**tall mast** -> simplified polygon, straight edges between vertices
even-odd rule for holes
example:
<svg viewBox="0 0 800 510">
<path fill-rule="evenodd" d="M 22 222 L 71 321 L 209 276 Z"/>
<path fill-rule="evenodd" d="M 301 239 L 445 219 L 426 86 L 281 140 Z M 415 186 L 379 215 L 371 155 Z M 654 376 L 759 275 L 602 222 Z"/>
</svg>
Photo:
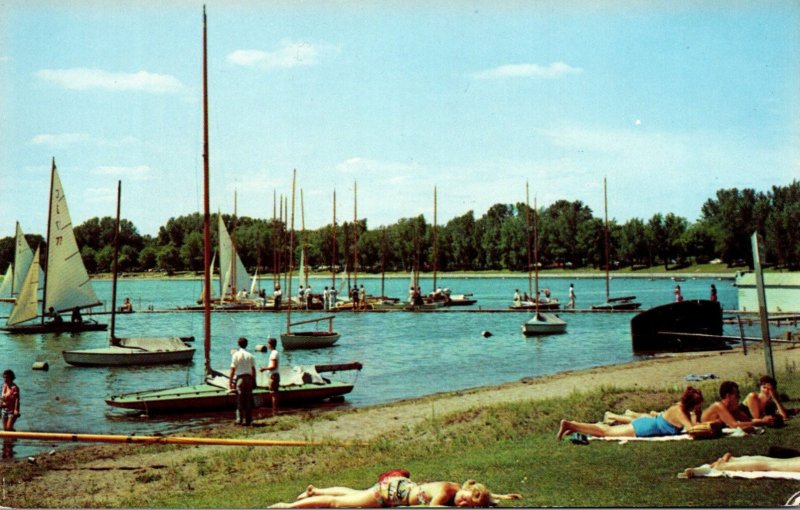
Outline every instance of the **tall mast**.
<svg viewBox="0 0 800 510">
<path fill-rule="evenodd" d="M 526 246 L 527 258 L 528 280 L 528 291 L 529 295 L 533 295 L 532 284 L 531 254 L 531 227 L 530 216 L 529 193 L 529 188 L 527 180 L 526 182 L 526 227 L 527 241 Z M 535 294 L 532 299 L 536 299 Z"/>
<path fill-rule="evenodd" d="M 42 313 L 41 322 L 45 323 L 47 297 L 48 281 L 48 276 L 50 272 L 49 261 L 49 253 L 51 240 L 50 238 L 51 232 L 50 223 L 51 225 L 53 185 L 56 167 L 54 157 L 52 158 L 51 175 L 51 182 L 49 200 L 47 230 L 47 235 L 46 239 L 47 243 L 47 249 L 45 252 L 45 263 L 44 280 L 42 302 Z"/>
<path fill-rule="evenodd" d="M 609 274 L 609 260 L 610 256 L 609 249 L 609 238 L 608 219 L 607 196 L 607 181 L 605 176 L 604 178 L 604 214 L 605 218 L 604 223 L 605 253 L 605 280 L 606 302 L 609 302 L 610 295 L 609 282 L 610 275 Z"/>
<path fill-rule="evenodd" d="M 110 337 L 111 343 L 114 343 L 115 338 L 115 325 L 116 303 L 118 272 L 119 239 L 120 219 L 121 195 L 121 180 L 118 181 L 117 202 L 114 236 L 114 245 L 112 267 L 112 292 L 111 309 L 110 332 Z"/>
<path fill-rule="evenodd" d="M 287 285 L 288 303 L 287 319 L 286 330 L 287 334 L 290 333 L 292 301 L 292 290 L 291 285 L 292 281 L 294 257 L 293 251 L 294 233 L 294 222 L 295 200 L 296 172 L 296 168 L 293 171 L 292 191 L 291 200 L 291 222 L 289 234 L 289 258 L 288 281 Z"/>
<path fill-rule="evenodd" d="M 209 131 L 207 57 L 207 24 L 205 4 L 203 10 L 203 99 L 203 164 L 204 200 L 203 219 L 204 241 L 204 335 L 205 367 L 207 374 L 211 371 L 210 357 L 211 339 L 211 297 L 210 293 L 211 283 L 209 269 L 211 254 L 210 239 L 209 158 Z"/>
<path fill-rule="evenodd" d="M 435 292 L 437 288 L 436 282 L 437 280 L 438 251 L 437 238 L 437 189 L 434 185 L 434 198 L 433 221 L 433 286 L 432 291 Z"/>
<path fill-rule="evenodd" d="M 237 205 L 237 193 L 235 190 L 234 195 L 234 210 L 231 228 L 231 254 L 230 258 L 231 264 L 230 270 L 231 278 L 231 301 L 234 302 L 238 301 L 237 272 L 237 255 L 235 231 L 236 227 Z"/>
<path fill-rule="evenodd" d="M 535 303 L 535 312 L 537 319 L 539 316 L 539 297 L 538 274 L 538 219 L 537 200 L 535 196 L 534 201 L 533 221 L 534 229 L 534 272 L 535 276 L 534 283 L 535 281 L 534 296 L 533 296 Z"/>
<path fill-rule="evenodd" d="M 336 278 L 337 248 L 336 244 L 337 239 L 336 232 L 336 192 L 334 188 L 333 193 L 333 212 L 332 235 L 332 261 L 331 265 L 332 289 L 335 289 L 336 285 Z"/>
<path fill-rule="evenodd" d="M 308 280 L 309 276 L 307 256 L 307 243 L 305 227 L 304 214 L 304 199 L 303 190 L 301 187 L 300 192 L 301 218 L 302 244 L 302 255 L 303 267 L 299 269 L 303 272 L 305 286 L 308 287 Z"/>
<path fill-rule="evenodd" d="M 277 197 L 276 196 L 276 190 L 273 190 L 273 216 L 271 234 L 272 243 L 273 267 L 273 289 L 278 282 L 279 282 L 277 256 L 277 240 L 276 223 L 277 219 L 276 204 Z"/>
<path fill-rule="evenodd" d="M 354 229 L 354 276 L 353 283 L 354 287 L 358 287 L 358 250 L 359 230 L 357 214 L 357 183 L 358 182 L 354 181 L 354 223 L 353 221 Z"/>
</svg>

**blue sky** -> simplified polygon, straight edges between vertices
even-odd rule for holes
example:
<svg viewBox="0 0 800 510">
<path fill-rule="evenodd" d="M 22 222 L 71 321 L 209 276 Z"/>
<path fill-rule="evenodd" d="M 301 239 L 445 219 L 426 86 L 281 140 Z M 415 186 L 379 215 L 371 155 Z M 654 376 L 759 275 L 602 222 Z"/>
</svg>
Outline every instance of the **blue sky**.
<svg viewBox="0 0 800 510">
<path fill-rule="evenodd" d="M 609 215 L 621 222 L 671 211 L 695 222 L 703 202 L 721 188 L 750 187 L 763 191 L 800 177 L 800 5 L 797 1 L 680 3 L 591 1 L 275 2 L 208 2 L 212 209 L 233 213 L 235 191 L 239 215 L 272 217 L 274 191 L 288 197 L 294 167 L 304 194 L 306 227 L 315 228 L 330 222 L 334 187 L 339 221 L 353 218 L 353 184 L 358 184 L 358 215 L 375 227 L 420 214 L 432 221 L 434 185 L 438 187 L 438 223 L 472 210 L 480 217 L 492 204 L 523 201 L 525 181 L 542 207 L 558 199 L 581 200 L 602 218 L 604 175 L 609 181 Z M 199 211 L 202 205 L 202 114 L 201 109 L 202 1 L 135 2 L 10 0 L 0 4 L 0 236 L 12 236 L 17 219 L 25 232 L 45 234 L 50 158 L 56 159 L 74 223 L 114 214 L 116 180 L 123 180 L 122 215 L 151 236 L 170 218 Z"/>
</svg>

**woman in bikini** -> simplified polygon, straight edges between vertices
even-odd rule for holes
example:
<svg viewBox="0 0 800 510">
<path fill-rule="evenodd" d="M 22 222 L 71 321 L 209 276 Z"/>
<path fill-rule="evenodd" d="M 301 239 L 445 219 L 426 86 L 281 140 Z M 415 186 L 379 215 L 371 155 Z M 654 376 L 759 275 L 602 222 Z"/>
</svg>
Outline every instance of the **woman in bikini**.
<svg viewBox="0 0 800 510">
<path fill-rule="evenodd" d="M 3 431 L 13 431 L 15 422 L 20 417 L 20 388 L 14 383 L 15 375 L 12 370 L 8 369 L 3 372 L 2 398 L 0 401 L 0 418 L 2 422 Z"/>
<path fill-rule="evenodd" d="M 682 395 L 681 400 L 656 416 L 645 415 L 637 417 L 628 423 L 617 425 L 609 425 L 605 423 L 588 423 L 566 420 L 561 420 L 557 439 L 561 439 L 567 434 L 573 432 L 599 437 L 650 437 L 674 435 L 678 435 L 684 430 L 700 422 L 701 408 L 703 400 L 702 393 L 689 385 Z"/>
<path fill-rule="evenodd" d="M 406 477 L 393 476 L 384 478 L 368 489 L 360 490 L 344 487 L 317 488 L 311 484 L 293 503 L 276 503 L 270 507 L 287 508 L 380 508 L 403 506 L 440 506 L 485 507 L 495 505 L 501 500 L 522 499 L 520 494 L 493 494 L 482 484 L 470 479 L 463 484 L 451 482 L 430 482 L 418 484 Z"/>
</svg>

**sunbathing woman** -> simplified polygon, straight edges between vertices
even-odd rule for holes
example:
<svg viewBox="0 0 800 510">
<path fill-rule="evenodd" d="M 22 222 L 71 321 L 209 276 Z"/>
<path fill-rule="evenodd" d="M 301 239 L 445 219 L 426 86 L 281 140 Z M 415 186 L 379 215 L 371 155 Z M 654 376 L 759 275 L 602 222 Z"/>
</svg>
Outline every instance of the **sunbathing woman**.
<svg viewBox="0 0 800 510">
<path fill-rule="evenodd" d="M 485 507 L 495 505 L 501 500 L 522 499 L 520 494 L 493 494 L 483 485 L 473 480 L 466 481 L 463 485 L 452 482 L 431 482 L 418 484 L 405 477 L 389 477 L 383 479 L 368 489 L 360 490 L 344 487 L 317 488 L 311 485 L 292 503 L 276 503 L 270 507 L 289 508 L 373 508 L 422 505 L 427 506 L 438 506 Z"/>
<path fill-rule="evenodd" d="M 560 440 L 568 433 L 575 432 L 600 437 L 649 437 L 675 435 L 680 434 L 683 429 L 699 423 L 703 398 L 701 391 L 690 386 L 685 391 L 679 401 L 657 416 L 641 416 L 634 419 L 629 423 L 618 425 L 608 425 L 604 423 L 589 423 L 561 420 L 560 428 L 556 438 Z"/>
</svg>

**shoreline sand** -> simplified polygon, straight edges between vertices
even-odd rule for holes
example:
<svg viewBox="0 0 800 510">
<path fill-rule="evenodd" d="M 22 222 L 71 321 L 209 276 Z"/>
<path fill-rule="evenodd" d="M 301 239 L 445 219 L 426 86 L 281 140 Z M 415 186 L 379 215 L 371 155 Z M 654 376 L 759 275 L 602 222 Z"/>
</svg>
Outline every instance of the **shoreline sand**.
<svg viewBox="0 0 800 510">
<path fill-rule="evenodd" d="M 764 349 L 749 346 L 747 356 L 740 350 L 699 353 L 683 353 L 663 356 L 627 363 L 520 380 L 496 386 L 476 388 L 338 412 L 332 417 L 321 416 L 311 420 L 302 420 L 292 429 L 262 433 L 255 428 L 246 436 L 253 439 L 350 441 L 371 439 L 386 432 L 416 425 L 431 417 L 488 405 L 539 400 L 567 396 L 574 392 L 587 392 L 610 387 L 635 390 L 678 390 L 692 383 L 685 381 L 688 374 L 714 374 L 718 380 L 733 379 L 750 380 L 765 372 Z M 56 469 L 48 469 L 40 476 L 28 481 L 19 489 L 30 495 L 53 498 L 64 497 L 83 483 L 102 489 L 107 496 L 130 490 L 135 478 L 164 464 L 163 452 L 142 452 L 137 446 L 108 446 L 90 446 L 92 455 L 76 455 L 73 449 L 56 452 L 53 461 L 44 456 L 43 465 L 52 467 L 65 465 Z M 800 361 L 800 345 L 773 346 L 776 371 L 795 370 Z M 206 455 L 225 447 L 208 446 L 170 450 L 169 462 L 181 463 L 181 459 Z M 280 417 L 267 420 L 280 422 Z"/>
</svg>

